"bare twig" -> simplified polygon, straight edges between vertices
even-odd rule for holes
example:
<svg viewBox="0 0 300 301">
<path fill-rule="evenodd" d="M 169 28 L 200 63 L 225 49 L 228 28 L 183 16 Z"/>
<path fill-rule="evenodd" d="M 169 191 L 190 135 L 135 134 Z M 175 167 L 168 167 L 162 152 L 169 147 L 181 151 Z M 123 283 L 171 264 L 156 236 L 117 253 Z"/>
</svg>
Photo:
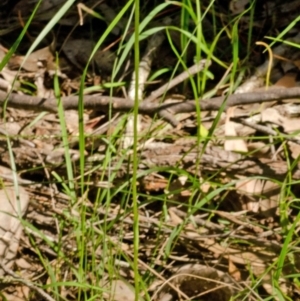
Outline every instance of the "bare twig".
<svg viewBox="0 0 300 301">
<path fill-rule="evenodd" d="M 177 85 L 181 83 L 187 79 L 191 76 L 196 74 L 200 72 L 204 69 L 205 65 L 209 66 L 212 63 L 205 60 L 201 60 L 201 61 L 195 64 L 177 76 L 169 82 L 165 84 L 159 88 L 155 91 L 153 91 L 145 100 L 144 98 L 144 102 L 152 102 L 171 89 Z"/>
<path fill-rule="evenodd" d="M 294 142 L 298 144 L 300 144 L 300 139 L 292 137 L 290 137 L 285 133 L 281 133 L 283 132 L 276 131 L 266 126 L 257 124 L 253 122 L 248 121 L 242 118 L 232 117 L 231 119 L 236 122 L 240 123 L 247 126 L 271 136 L 284 138 L 286 140 Z"/>
<path fill-rule="evenodd" d="M 280 88 L 272 89 L 270 88 L 266 91 L 253 92 L 212 98 L 204 101 L 202 99 L 198 99 L 201 110 L 205 111 L 214 110 L 219 110 L 223 103 L 226 102 L 226 108 L 238 105 L 278 101 L 286 99 L 300 98 L 300 88 L 296 87 L 297 88 Z M 8 94 L 6 92 L 0 91 L 0 105 L 7 103 L 7 106 L 22 109 L 38 111 L 44 111 L 57 112 L 57 99 L 53 98 L 46 99 L 39 97 L 12 93 Z M 105 112 L 109 112 L 110 106 L 114 111 L 123 112 L 128 112 L 132 110 L 134 106 L 134 101 L 129 99 L 93 94 L 95 95 L 84 95 L 84 105 L 86 109 L 94 109 L 101 110 Z M 180 102 L 159 104 L 143 102 L 139 105 L 139 113 L 151 116 L 155 114 L 159 114 L 163 116 L 164 112 L 172 115 L 180 113 L 194 112 L 196 109 L 196 101 L 192 100 L 188 100 L 190 101 Z M 61 97 L 61 99 L 65 110 L 78 109 L 78 96 Z"/>
</svg>

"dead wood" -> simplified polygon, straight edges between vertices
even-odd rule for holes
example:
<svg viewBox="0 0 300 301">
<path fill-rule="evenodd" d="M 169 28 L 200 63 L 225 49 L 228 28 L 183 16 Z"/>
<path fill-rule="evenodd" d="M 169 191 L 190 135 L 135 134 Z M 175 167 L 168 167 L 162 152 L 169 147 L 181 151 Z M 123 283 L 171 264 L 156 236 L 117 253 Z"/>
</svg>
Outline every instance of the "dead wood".
<svg viewBox="0 0 300 301">
<path fill-rule="evenodd" d="M 285 179 L 289 170 L 286 162 L 263 158 L 255 158 L 225 150 L 218 147 L 206 147 L 205 152 L 201 147 L 197 146 L 196 142 L 188 146 L 184 145 L 165 144 L 165 147 L 158 147 L 154 149 L 145 149 L 140 152 L 140 158 L 138 173 L 152 168 L 159 169 L 167 167 L 171 167 L 183 169 L 196 175 L 202 176 L 213 173 L 221 176 L 224 171 L 226 175 L 235 178 L 236 174 L 248 176 L 259 176 L 274 179 L 281 181 Z M 38 150 L 20 147 L 16 147 L 12 149 L 16 155 L 15 160 L 17 165 L 22 168 L 30 166 L 43 158 L 43 160 L 47 161 L 45 154 L 41 153 L 37 155 Z M 128 173 L 132 173 L 132 162 L 130 154 L 124 157 L 118 156 L 113 159 L 110 171 L 117 171 L 117 177 L 121 178 Z M 300 166 L 298 163 L 291 172 L 293 179 L 300 180 Z M 1 162 L 6 165 L 10 165 L 10 158 L 8 153 L 4 153 L 1 158 Z M 59 165 L 63 166 L 63 152 L 61 157 L 53 167 L 55 169 Z M 100 168 L 97 172 L 109 172 Z M 122 158 L 123 162 L 122 165 L 119 163 Z M 99 161 L 92 163 L 94 164 L 99 163 Z"/>
<path fill-rule="evenodd" d="M 300 88 L 284 88 L 280 89 L 270 89 L 266 91 L 253 92 L 212 98 L 208 100 L 197 99 L 199 101 L 189 100 L 183 102 L 179 102 L 159 104 L 143 102 L 139 105 L 139 113 L 151 116 L 155 114 L 165 114 L 163 113 L 174 114 L 192 112 L 196 111 L 197 101 L 201 110 L 205 111 L 214 110 L 219 110 L 225 101 L 224 108 L 245 104 L 269 102 L 276 100 L 291 99 L 300 97 Z M 47 98 L 11 93 L 6 93 L 0 90 L 0 105 L 7 104 L 7 106 L 27 110 L 56 112 L 58 99 L 54 98 Z M 134 101 L 129 99 L 95 94 L 93 95 L 84 95 L 84 107 L 87 109 L 96 109 L 105 112 L 109 112 L 110 108 L 118 112 L 130 112 L 134 107 Z M 77 109 L 79 104 L 79 98 L 77 95 L 62 97 L 61 98 L 65 110 Z"/>
</svg>

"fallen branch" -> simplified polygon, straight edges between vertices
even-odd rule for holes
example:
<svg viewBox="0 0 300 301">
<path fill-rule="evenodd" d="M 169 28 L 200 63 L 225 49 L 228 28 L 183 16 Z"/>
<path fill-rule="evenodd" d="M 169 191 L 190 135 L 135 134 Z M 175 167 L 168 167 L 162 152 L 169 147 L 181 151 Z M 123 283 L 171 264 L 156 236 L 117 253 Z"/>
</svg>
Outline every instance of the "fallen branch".
<svg viewBox="0 0 300 301">
<path fill-rule="evenodd" d="M 279 101 L 285 99 L 300 98 L 300 88 L 294 88 L 270 89 L 267 91 L 263 91 L 232 95 L 228 96 L 211 98 L 212 99 L 206 100 L 198 99 L 197 101 L 189 100 L 184 102 L 166 103 L 161 104 L 142 102 L 139 106 L 139 113 L 151 116 L 157 114 L 168 121 L 168 116 L 181 113 L 195 112 L 197 103 L 202 111 L 219 110 L 226 100 L 225 108 L 233 106 L 256 103 L 270 102 L 275 100 Z M 45 99 L 40 97 L 16 94 L 12 93 L 8 94 L 0 90 L 0 105 L 8 104 L 6 106 L 21 109 L 37 111 L 44 111 L 57 112 L 57 99 L 53 98 Z M 108 112 L 110 108 L 115 111 L 120 112 L 130 112 L 134 106 L 134 101 L 129 99 L 93 94 L 95 95 L 84 95 L 84 105 L 86 109 L 96 109 L 104 112 Z M 74 96 L 62 97 L 61 100 L 65 110 L 78 109 L 78 96 Z"/>
<path fill-rule="evenodd" d="M 144 174 L 145 170 L 156 168 L 160 169 L 165 168 L 179 168 L 196 175 L 201 176 L 205 173 L 213 173 L 216 175 L 224 172 L 233 178 L 237 175 L 253 176 L 254 175 L 283 181 L 289 172 L 294 180 L 300 180 L 300 164 L 295 165 L 293 170 L 290 170 L 286 162 L 263 158 L 252 158 L 248 156 L 224 150 L 218 147 L 207 147 L 204 152 L 197 144 L 197 138 L 193 143 L 185 142 L 181 144 L 165 144 L 162 146 L 158 144 L 155 148 L 142 150 L 140 154 L 140 159 L 138 173 Z M 22 168 L 29 166 L 37 162 L 37 150 L 34 152 L 25 148 L 19 147 L 14 147 L 13 152 L 19 155 L 15 156 L 16 165 Z M 116 177 L 120 179 L 125 175 L 132 172 L 132 163 L 131 154 L 126 154 L 129 156 L 122 157 L 123 166 L 120 166 L 120 156 L 112 157 L 110 172 L 114 170 L 117 174 Z M 5 152 L 2 156 L 0 161 L 2 165 L 9 165 L 10 159 L 8 152 Z M 56 164 L 63 164 L 64 158 L 62 153 L 61 159 Z M 40 157 L 46 161 L 46 155 L 40 152 Z M 106 172 L 99 167 L 98 172 Z M 95 162 L 95 160 L 90 160 L 87 157 L 87 161 Z"/>
</svg>

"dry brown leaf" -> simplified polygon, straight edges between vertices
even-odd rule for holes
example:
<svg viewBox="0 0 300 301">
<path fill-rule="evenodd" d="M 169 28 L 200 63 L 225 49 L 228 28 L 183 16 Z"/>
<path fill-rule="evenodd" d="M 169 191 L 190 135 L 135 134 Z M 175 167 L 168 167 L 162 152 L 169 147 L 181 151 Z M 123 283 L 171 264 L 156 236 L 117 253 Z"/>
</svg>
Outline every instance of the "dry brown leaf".
<svg viewBox="0 0 300 301">
<path fill-rule="evenodd" d="M 266 108 L 268 109 L 262 111 L 261 114 L 261 121 L 264 122 L 269 122 L 276 125 L 282 126 L 284 130 L 287 134 L 292 132 L 300 129 L 300 125 L 299 122 L 295 122 L 299 119 L 294 118 L 290 118 L 288 117 L 282 116 L 276 108 Z"/>
<path fill-rule="evenodd" d="M 231 277 L 227 274 L 214 268 L 199 264 L 186 264 L 178 269 L 176 273 L 171 277 L 170 282 L 173 286 L 178 287 L 178 292 L 171 289 L 167 281 L 163 286 L 158 294 L 156 301 L 173 301 L 180 299 L 179 294 L 185 298 L 188 297 L 188 300 L 196 300 L 204 298 L 208 300 L 221 301 L 229 301 L 234 294 L 234 282 Z"/>
<path fill-rule="evenodd" d="M 299 157 L 300 153 L 300 145 L 294 142 L 290 141 L 287 142 L 291 153 L 292 158 L 295 159 Z"/>
<path fill-rule="evenodd" d="M 105 298 L 110 301 L 134 301 L 135 299 L 135 291 L 133 287 L 126 281 L 125 280 L 117 279 L 118 280 L 113 280 L 110 282 L 106 283 L 104 287 L 107 291 L 104 294 Z M 140 296 L 139 300 L 141 301 L 143 300 Z"/>
<path fill-rule="evenodd" d="M 203 193 L 208 193 L 212 187 L 211 183 L 207 181 L 203 182 L 202 182 L 200 186 L 202 194 Z"/>
<path fill-rule="evenodd" d="M 173 209 L 171 206 L 168 210 L 170 221 L 171 224 L 175 226 L 179 225 L 183 223 L 183 219 L 180 218 Z"/>
<path fill-rule="evenodd" d="M 264 81 L 260 74 L 260 76 L 253 75 L 246 81 L 236 89 L 235 94 L 240 94 L 250 92 L 260 88 L 264 86 Z"/>
<path fill-rule="evenodd" d="M 236 123 L 230 120 L 231 117 L 234 117 L 234 113 L 235 109 L 234 107 L 227 109 L 227 115 L 225 125 L 225 133 L 226 139 L 224 144 L 224 148 L 227 152 L 228 151 L 247 152 L 248 150 L 246 143 L 243 139 L 239 138 L 235 128 L 236 124 Z M 233 138 L 236 137 L 238 138 Z"/>
<path fill-rule="evenodd" d="M 6 91 L 7 91 L 11 90 L 11 85 L 14 84 L 14 87 L 19 87 L 19 83 L 16 79 L 17 73 L 17 71 L 15 71 L 9 70 L 6 66 L 1 70 L 0 75 L 1 73 L 0 84 L 0 89 Z M 6 50 L 3 48 L 1 44 L 0 45 L 0 61 L 2 61 L 6 54 Z"/>
<path fill-rule="evenodd" d="M 256 151 L 254 153 L 254 156 L 259 158 L 264 157 L 266 157 L 270 151 L 270 146 L 261 141 L 254 141 L 256 142 L 252 142 L 248 143 L 248 148 L 250 152 L 252 151 Z"/>
<path fill-rule="evenodd" d="M 288 72 L 275 83 L 274 86 L 279 86 L 288 88 L 291 87 L 295 87 L 296 85 L 296 81 L 297 73 L 293 72 Z"/>
<path fill-rule="evenodd" d="M 29 72 L 37 72 L 39 69 L 39 62 L 43 61 L 44 66 L 45 64 L 47 70 L 56 70 L 55 66 L 53 65 L 54 59 L 53 53 L 52 52 L 49 45 L 49 47 L 45 47 L 36 51 L 31 53 L 26 60 L 27 61 L 24 61 L 25 57 L 23 56 L 14 56 L 10 58 L 9 65 L 8 63 L 9 68 L 16 69 L 22 66 L 23 69 Z"/>
<path fill-rule="evenodd" d="M 35 271 L 36 269 L 36 267 L 35 267 L 24 258 L 17 258 L 15 262 L 18 268 L 24 270 L 30 270 Z"/>
<path fill-rule="evenodd" d="M 12 84 L 15 89 L 19 87 L 20 87 L 20 83 L 17 79 L 16 81 L 17 71 L 10 70 L 6 67 L 4 67 L 0 74 L 4 78 L 2 79 L 1 80 L 1 89 L 7 91 L 8 91 L 12 88 Z"/>
<path fill-rule="evenodd" d="M 14 261 L 19 245 L 19 240 L 21 236 L 23 228 L 22 227 L 21 219 L 27 209 L 29 201 L 29 196 L 26 190 L 19 186 L 17 191 L 15 187 L 11 186 L 4 182 L 4 185 L 0 191 L 1 208 L 0 215 L 0 260 L 2 264 L 9 268 L 13 265 Z M 6 173 L 4 174 L 13 176 L 12 171 L 7 168 L 1 166 L 0 171 L 2 173 Z M 4 271 L 0 268 L 0 275 L 4 275 Z"/>
<path fill-rule="evenodd" d="M 148 175 L 141 180 L 142 182 L 143 189 L 144 189 L 149 192 L 153 191 L 157 191 L 162 190 L 166 188 L 168 184 L 168 180 L 164 178 L 160 178 L 156 177 L 153 175 Z"/>
<path fill-rule="evenodd" d="M 280 189 L 279 185 L 271 181 L 267 181 L 259 179 L 252 179 L 244 178 L 240 176 L 241 180 L 236 185 L 236 189 L 238 193 L 244 196 L 243 201 L 242 207 L 244 210 L 248 210 L 252 212 L 262 212 L 270 214 L 273 216 L 274 212 L 271 212 L 270 209 L 275 209 L 278 205 L 278 201 Z"/>
<path fill-rule="evenodd" d="M 43 64 L 38 64 L 38 69 L 35 75 L 35 79 L 34 82 L 36 86 L 36 96 L 41 97 L 46 99 L 49 98 L 55 97 L 54 91 L 51 87 L 50 89 L 48 88 L 44 85 L 45 81 L 45 74 L 47 70 L 43 66 Z"/>
<path fill-rule="evenodd" d="M 16 287 L 16 291 L 12 293 L 5 293 L 4 291 L 3 295 L 7 299 L 4 299 L 4 300 L 11 301 L 26 301 L 28 300 L 28 296 L 24 296 L 24 294 L 20 294 L 20 291 L 18 287 Z M 23 286 L 24 290 L 27 288 Z M 3 300 L 3 299 L 1 299 L 1 301 Z M 28 291 L 28 288 L 27 289 Z"/>
<path fill-rule="evenodd" d="M 228 272 L 231 277 L 235 280 L 237 281 L 241 281 L 241 273 L 240 271 L 230 258 L 230 257 L 229 255 L 228 264 Z"/>
</svg>

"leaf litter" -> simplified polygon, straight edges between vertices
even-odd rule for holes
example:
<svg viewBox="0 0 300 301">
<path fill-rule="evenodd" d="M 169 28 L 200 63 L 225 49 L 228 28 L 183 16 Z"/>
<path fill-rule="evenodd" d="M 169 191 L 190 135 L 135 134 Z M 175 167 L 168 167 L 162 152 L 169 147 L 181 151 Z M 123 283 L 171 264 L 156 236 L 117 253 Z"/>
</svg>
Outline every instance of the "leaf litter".
<svg viewBox="0 0 300 301">
<path fill-rule="evenodd" d="M 147 284 L 141 291 L 140 300 L 146 300 L 146 293 L 154 300 L 263 300 L 269 296 L 277 300 L 284 297 L 299 301 L 299 267 L 297 239 L 298 226 L 289 247 L 289 255 L 279 261 L 290 224 L 297 220 L 298 180 L 300 176 L 297 160 L 300 151 L 298 138 L 299 54 L 294 48 L 284 43 L 273 48 L 273 57 L 249 58 L 257 64 L 235 91 L 234 97 L 227 96 L 220 77 L 208 84 L 217 87 L 213 95 L 199 105 L 213 105 L 226 99 L 228 105 L 215 126 L 216 111 L 221 107 L 200 111 L 200 120 L 205 129 L 214 129 L 212 137 L 197 137 L 198 130 L 196 105 L 189 86 L 182 96 L 177 86 L 190 75 L 207 69 L 218 70 L 214 62 L 205 59 L 198 63 L 193 63 L 193 50 L 189 49 L 187 57 L 190 69 L 182 72 L 172 80 L 165 76 L 151 88 L 147 80 L 156 65 L 174 68 L 175 56 L 166 49 L 166 35 L 161 32 L 142 42 L 144 51 L 139 69 L 139 98 L 144 100 L 140 106 L 149 110 L 138 117 L 139 143 L 138 185 L 139 189 L 139 274 Z M 113 89 L 111 101 L 113 118 L 109 120 L 109 110 L 92 104 L 95 98 L 107 105 L 105 84 L 110 83 L 114 62 L 118 59 L 114 42 L 122 32 L 126 21 L 122 20 L 109 37 L 110 42 L 97 51 L 88 71 L 86 87 L 100 86 L 85 108 L 83 121 L 86 137 L 84 181 L 87 190 L 75 201 L 66 193 L 63 182 L 56 182 L 55 174 L 66 180 L 65 147 L 62 143 L 60 122 L 52 104 L 37 108 L 35 101 L 54 99 L 53 79 L 57 73 L 62 97 L 69 97 L 78 92 L 80 77 L 96 42 L 83 31 L 70 29 L 78 20 L 75 4 L 59 22 L 62 32 L 49 38 L 24 61 L 24 52 L 14 54 L 1 72 L 0 99 L 2 104 L 8 99 L 5 115 L 0 124 L 1 178 L 1 219 L 0 252 L 1 298 L 8 300 L 54 300 L 55 296 L 67 300 L 83 299 L 82 289 L 89 298 L 112 300 L 135 300 L 132 264 L 133 254 L 133 231 L 134 219 L 130 203 L 125 203 L 123 195 L 132 175 L 132 115 L 128 115 L 126 125 L 123 120 L 124 112 L 131 112 L 136 91 L 132 57 L 128 56 L 126 64 L 117 75 L 119 80 L 127 81 L 129 87 L 124 94 L 125 87 Z M 1 6 L 12 11 L 5 18 L 12 26 L 2 21 L 0 35 L 2 45 L 0 54 L 2 60 L 21 27 L 20 20 L 29 16 L 34 7 L 21 0 L 11 7 L 5 0 Z M 297 1 L 286 4 L 263 1 L 260 14 L 255 14 L 254 29 L 261 31 L 260 38 L 268 32 L 263 23 L 276 11 L 276 16 L 287 25 L 291 20 L 288 14 L 294 14 Z M 79 165 L 79 133 L 77 105 L 69 98 L 73 110 L 65 109 L 69 146 L 76 179 L 80 180 Z M 28 37 L 36 36 L 38 27 L 48 22 L 65 1 L 43 1 Z M 111 5 L 86 0 L 85 8 L 98 8 L 105 18 L 101 25 L 100 33 L 113 20 L 123 1 L 112 1 Z M 86 258 L 84 287 L 79 286 L 80 257 L 78 248 L 79 228 L 84 225 L 85 231 L 93 233 L 94 238 L 83 243 Z M 229 7 L 219 4 L 218 9 L 229 18 L 244 11 L 250 1 L 229 1 Z M 178 16 L 173 18 L 167 16 L 158 23 L 154 18 L 152 29 L 159 24 L 178 26 Z M 95 201 L 103 190 L 112 193 L 109 205 Z M 248 16 L 241 16 L 241 38 L 247 31 L 250 25 Z M 299 43 L 300 35 L 292 31 L 287 41 Z M 59 52 L 60 65 L 58 71 L 55 62 L 55 50 Z M 175 45 L 180 46 L 179 36 L 172 33 Z M 265 79 L 269 75 L 273 84 L 265 88 Z M 94 20 L 87 14 L 84 19 L 85 25 Z M 274 278 L 279 267 L 281 271 L 275 287 Z M 229 42 L 225 35 L 220 38 L 220 43 Z M 109 165 L 106 160 L 108 148 L 111 155 Z M 23 42 L 20 48 L 28 49 L 29 43 Z M 210 20 L 205 18 L 206 26 L 212 26 Z M 254 94 L 260 100 L 250 101 Z M 82 221 L 82 205 L 86 213 Z"/>
</svg>

